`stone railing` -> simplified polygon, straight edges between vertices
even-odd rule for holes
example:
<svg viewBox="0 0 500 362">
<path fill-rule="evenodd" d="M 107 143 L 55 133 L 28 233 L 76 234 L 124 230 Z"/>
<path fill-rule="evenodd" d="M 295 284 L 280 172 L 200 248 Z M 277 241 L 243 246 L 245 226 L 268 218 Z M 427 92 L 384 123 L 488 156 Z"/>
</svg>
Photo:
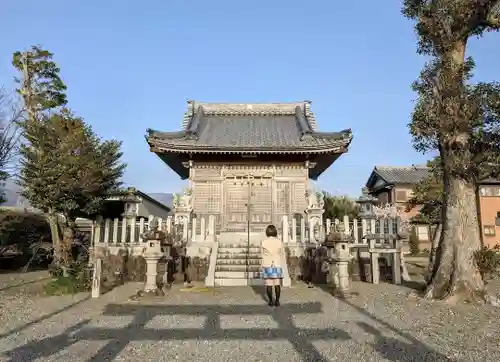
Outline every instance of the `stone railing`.
<svg viewBox="0 0 500 362">
<path fill-rule="evenodd" d="M 324 224 L 312 226 L 306 223 L 306 217 L 302 217 L 299 222 L 295 217 L 290 223 L 286 215 L 279 226 L 281 237 L 286 246 L 287 254 L 287 263 L 291 279 L 301 279 L 320 284 L 326 283 L 330 277 L 327 265 L 328 257 L 325 249 L 320 247 L 332 233 L 345 235 L 349 251 L 353 257 L 350 267 L 353 275 L 365 279 L 371 279 L 371 272 L 366 274 L 362 267 L 357 265 L 359 260 L 366 261 L 370 264 L 375 252 L 373 248 L 377 248 L 376 255 L 384 258 L 384 264 L 391 269 L 395 260 L 393 255 L 386 251 L 378 250 L 390 248 L 394 249 L 391 237 L 397 234 L 400 230 L 400 221 L 398 217 L 371 219 L 350 219 L 346 216 L 341 220 L 325 219 Z M 398 255 L 402 255 L 402 248 L 398 245 Z M 377 237 L 376 243 L 372 238 Z M 300 229 L 296 225 L 300 223 Z"/>
</svg>

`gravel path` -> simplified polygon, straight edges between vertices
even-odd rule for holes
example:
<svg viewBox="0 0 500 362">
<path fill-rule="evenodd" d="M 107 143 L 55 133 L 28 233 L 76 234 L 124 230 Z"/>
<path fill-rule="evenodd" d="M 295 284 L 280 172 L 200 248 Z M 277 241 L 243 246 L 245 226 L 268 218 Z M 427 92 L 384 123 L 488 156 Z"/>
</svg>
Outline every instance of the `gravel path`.
<svg viewBox="0 0 500 362">
<path fill-rule="evenodd" d="M 88 299 L 87 294 L 59 297 L 43 297 L 24 291 L 19 287 L 0 291 L 0 361 L 138 361 L 143 360 L 166 361 L 268 361 L 272 362 L 293 361 L 500 361 L 500 348 L 499 311 L 489 307 L 478 308 L 466 305 L 450 306 L 440 303 L 430 303 L 408 295 L 409 289 L 387 284 L 374 285 L 357 283 L 353 286 L 353 294 L 345 300 L 335 299 L 319 288 L 309 289 L 300 284 L 284 291 L 282 306 L 276 309 L 268 307 L 261 296 L 262 290 L 242 287 L 192 292 L 180 291 L 177 286 L 165 297 L 138 302 L 132 302 L 127 300 L 141 285 L 132 282 L 97 299 Z"/>
</svg>

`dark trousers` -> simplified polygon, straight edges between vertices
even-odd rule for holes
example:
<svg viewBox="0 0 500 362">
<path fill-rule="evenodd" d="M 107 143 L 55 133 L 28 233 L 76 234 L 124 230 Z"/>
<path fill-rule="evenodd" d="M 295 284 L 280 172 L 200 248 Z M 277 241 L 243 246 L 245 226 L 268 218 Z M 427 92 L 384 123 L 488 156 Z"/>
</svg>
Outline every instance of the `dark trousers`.
<svg viewBox="0 0 500 362">
<path fill-rule="evenodd" d="M 189 258 L 185 256 L 181 256 L 181 271 L 184 275 L 184 282 L 186 283 L 190 283 L 191 281 L 189 277 L 188 271 L 189 263 Z"/>
</svg>

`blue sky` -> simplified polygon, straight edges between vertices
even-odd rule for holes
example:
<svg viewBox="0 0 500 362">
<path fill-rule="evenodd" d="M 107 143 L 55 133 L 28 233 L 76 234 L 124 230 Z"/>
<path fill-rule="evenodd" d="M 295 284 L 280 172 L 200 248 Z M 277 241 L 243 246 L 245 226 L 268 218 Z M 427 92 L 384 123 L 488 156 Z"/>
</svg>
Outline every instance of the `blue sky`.
<svg viewBox="0 0 500 362">
<path fill-rule="evenodd" d="M 352 127 L 354 138 L 349 153 L 341 157 L 318 181 L 318 187 L 337 194 L 358 195 L 374 165 L 408 165 L 422 163 L 430 156 L 418 154 L 413 150 L 406 126 L 412 110 L 414 97 L 409 85 L 418 75 L 424 60 L 416 54 L 413 24 L 400 14 L 401 0 L 330 1 L 268 0 L 237 1 L 233 0 L 134 1 L 102 0 L 71 1 L 63 0 L 27 1 L 4 0 L 0 17 L 0 84 L 12 87 L 11 55 L 13 51 L 26 49 L 33 44 L 40 44 L 54 53 L 68 88 L 69 106 L 87 121 L 101 137 L 123 140 L 124 159 L 128 165 L 124 181 L 146 192 L 177 192 L 187 184 L 150 152 L 144 138 L 146 128 L 170 131 L 179 130 L 187 100 L 239 102 L 311 100 L 321 131 L 334 131 Z M 477 62 L 476 77 L 482 80 L 499 79 L 500 34 L 491 34 L 470 43 L 470 52 Z"/>
</svg>

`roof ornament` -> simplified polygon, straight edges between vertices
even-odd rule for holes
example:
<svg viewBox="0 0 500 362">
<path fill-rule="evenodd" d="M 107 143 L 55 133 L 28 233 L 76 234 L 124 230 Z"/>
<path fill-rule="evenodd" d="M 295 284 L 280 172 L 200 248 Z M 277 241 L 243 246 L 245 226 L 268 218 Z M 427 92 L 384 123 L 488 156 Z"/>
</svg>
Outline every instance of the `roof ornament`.
<svg viewBox="0 0 500 362">
<path fill-rule="evenodd" d="M 196 140 L 199 138 L 198 129 L 201 119 L 203 119 L 204 115 L 203 107 L 200 104 L 197 109 L 193 117 L 189 123 L 187 127 L 187 138 Z"/>
<path fill-rule="evenodd" d="M 299 124 L 302 133 L 301 140 L 309 139 L 313 138 L 312 134 L 312 130 L 309 123 L 306 118 L 300 106 L 296 106 L 298 107 L 295 107 L 295 117 Z"/>
</svg>

